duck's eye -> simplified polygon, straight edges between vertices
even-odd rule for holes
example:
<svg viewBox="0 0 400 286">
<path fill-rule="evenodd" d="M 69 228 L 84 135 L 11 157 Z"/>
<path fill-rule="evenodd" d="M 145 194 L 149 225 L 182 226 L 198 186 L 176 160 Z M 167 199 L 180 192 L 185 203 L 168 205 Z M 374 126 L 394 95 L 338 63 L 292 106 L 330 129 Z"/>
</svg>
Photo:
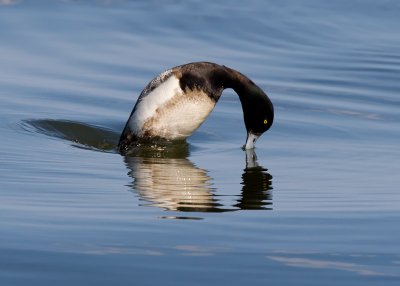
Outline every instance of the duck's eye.
<svg viewBox="0 0 400 286">
<path fill-rule="evenodd" d="M 268 122 L 267 118 L 266 120 L 265 118 L 263 122 L 264 124 L 265 126 Z"/>
</svg>

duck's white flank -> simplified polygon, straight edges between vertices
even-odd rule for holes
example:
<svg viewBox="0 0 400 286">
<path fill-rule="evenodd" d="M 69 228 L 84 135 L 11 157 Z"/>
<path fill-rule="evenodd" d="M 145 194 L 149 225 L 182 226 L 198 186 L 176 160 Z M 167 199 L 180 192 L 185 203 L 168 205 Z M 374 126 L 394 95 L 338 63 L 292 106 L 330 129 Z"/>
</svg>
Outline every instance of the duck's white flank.
<svg viewBox="0 0 400 286">
<path fill-rule="evenodd" d="M 135 111 L 129 121 L 129 126 L 134 133 L 140 137 L 160 137 L 168 139 L 181 139 L 190 136 L 194 130 L 198 128 L 215 106 L 215 102 L 208 96 L 200 90 L 191 91 L 187 94 L 180 88 L 179 79 L 172 75 L 169 78 L 147 95 L 141 99 Z"/>
</svg>

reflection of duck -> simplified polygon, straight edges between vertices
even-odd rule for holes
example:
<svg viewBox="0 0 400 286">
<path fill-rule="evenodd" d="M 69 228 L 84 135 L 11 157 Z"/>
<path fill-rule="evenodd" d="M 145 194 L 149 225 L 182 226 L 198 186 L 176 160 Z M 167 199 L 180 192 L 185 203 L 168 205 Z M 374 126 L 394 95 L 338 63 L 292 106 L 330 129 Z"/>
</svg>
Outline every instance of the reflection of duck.
<svg viewBox="0 0 400 286">
<path fill-rule="evenodd" d="M 141 156 L 135 157 L 124 157 L 124 160 L 130 170 L 129 174 L 134 180 L 132 184 L 132 189 L 140 195 L 140 198 L 148 202 L 153 206 L 157 206 L 168 210 L 190 212 L 217 212 L 234 211 L 240 209 L 271 209 L 272 199 L 270 192 L 271 188 L 271 180 L 272 176 L 266 170 L 257 164 L 254 151 L 248 151 L 246 167 L 242 176 L 242 192 L 237 202 L 232 205 L 227 205 L 226 196 L 223 202 L 217 195 L 213 195 L 216 191 L 212 186 L 212 180 L 209 176 L 206 170 L 198 168 L 185 157 L 172 158 L 162 150 L 157 150 L 155 156 L 148 152 L 146 157 Z M 182 151 L 174 153 L 179 154 L 186 153 Z M 185 149 L 187 145 L 179 147 Z"/>
<path fill-rule="evenodd" d="M 187 142 L 182 141 L 178 142 L 164 142 L 164 145 L 139 145 L 129 151 L 131 157 L 125 156 L 124 161 L 130 170 L 129 175 L 134 179 L 132 187 L 140 196 L 144 200 L 148 201 L 152 205 L 170 210 L 181 211 L 214 212 L 232 211 L 240 209 L 271 209 L 272 201 L 270 192 L 272 176 L 262 167 L 258 165 L 254 149 L 246 150 L 246 167 L 242 175 L 242 191 L 236 203 L 232 205 L 214 194 L 216 190 L 212 186 L 212 180 L 206 171 L 197 167 L 187 159 L 189 155 L 189 148 Z M 29 131 L 33 127 L 35 131 L 72 142 L 73 146 L 93 150 L 111 152 L 115 146 L 119 134 L 108 129 L 84 123 L 61 120 L 26 120 L 21 127 Z"/>
<path fill-rule="evenodd" d="M 268 173 L 266 169 L 258 165 L 256 155 L 253 149 L 249 150 L 246 150 L 246 167 L 242 176 L 242 195 L 235 206 L 241 209 L 272 209 L 272 196 L 271 192 L 272 188 L 272 176 Z"/>
<path fill-rule="evenodd" d="M 147 201 L 152 205 L 170 210 L 189 211 L 212 211 L 216 206 L 215 199 L 213 199 L 211 181 L 206 171 L 196 167 L 188 159 L 176 158 L 155 158 L 133 157 L 125 157 L 125 161 L 131 170 L 129 174 L 135 179 L 132 186 L 139 194 L 141 198 Z"/>
<path fill-rule="evenodd" d="M 212 110 L 219 99 L 224 89 L 231 88 L 238 94 L 242 106 L 244 121 L 247 132 L 246 149 L 254 148 L 254 144 L 258 137 L 271 127 L 274 117 L 274 111 L 272 103 L 263 90 L 242 74 L 225 66 L 207 62 L 198 62 L 178 66 L 163 72 L 149 83 L 141 93 L 122 132 L 118 146 L 120 151 L 124 153 L 139 141 L 152 141 L 156 138 L 171 140 L 182 140 L 191 135 L 204 121 Z"/>
<path fill-rule="evenodd" d="M 206 171 L 197 167 L 187 159 L 189 155 L 189 147 L 186 142 L 164 142 L 164 145 L 149 145 L 143 144 L 131 149 L 128 156 L 123 157 L 129 170 L 129 174 L 134 180 L 132 186 L 133 190 L 139 194 L 141 198 L 152 205 L 175 211 L 220 212 L 242 209 L 270 209 L 272 202 L 270 191 L 272 177 L 265 169 L 258 165 L 254 150 L 246 150 L 246 167 L 242 176 L 242 192 L 238 199 L 234 196 L 236 203 L 231 204 L 232 200 L 214 195 L 216 191 L 212 186 L 212 180 Z M 111 152 L 116 143 L 118 134 L 108 129 L 83 123 L 59 120 L 28 120 L 23 123 L 23 128 L 29 131 L 33 127 L 36 132 L 70 141 L 76 147 L 105 152 Z"/>
</svg>

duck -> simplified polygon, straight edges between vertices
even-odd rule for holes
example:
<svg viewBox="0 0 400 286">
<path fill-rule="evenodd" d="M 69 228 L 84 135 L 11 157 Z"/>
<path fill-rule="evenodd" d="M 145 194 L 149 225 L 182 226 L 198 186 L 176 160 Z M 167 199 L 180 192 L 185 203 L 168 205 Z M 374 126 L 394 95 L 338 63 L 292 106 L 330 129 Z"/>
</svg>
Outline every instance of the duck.
<svg viewBox="0 0 400 286">
<path fill-rule="evenodd" d="M 193 62 L 174 67 L 163 72 L 149 82 L 140 94 L 136 102 L 121 134 L 118 145 L 118 150 L 122 153 L 126 153 L 133 146 L 139 142 L 151 142 L 159 140 L 184 140 L 192 134 L 206 119 L 213 109 L 220 98 L 224 89 L 233 89 L 239 97 L 242 107 L 244 123 L 247 134 L 243 149 L 253 149 L 258 138 L 272 126 L 274 118 L 274 107 L 266 93 L 250 79 L 236 70 L 223 65 L 210 62 Z"/>
</svg>

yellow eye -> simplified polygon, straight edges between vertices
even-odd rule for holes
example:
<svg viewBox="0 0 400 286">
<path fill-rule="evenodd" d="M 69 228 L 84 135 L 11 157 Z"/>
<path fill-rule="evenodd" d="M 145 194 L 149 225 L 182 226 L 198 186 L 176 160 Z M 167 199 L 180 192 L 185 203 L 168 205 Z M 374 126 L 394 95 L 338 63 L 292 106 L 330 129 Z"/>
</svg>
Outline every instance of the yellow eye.
<svg viewBox="0 0 400 286">
<path fill-rule="evenodd" d="M 263 123 L 266 125 L 268 122 L 268 120 L 266 119 L 264 119 Z"/>
</svg>

